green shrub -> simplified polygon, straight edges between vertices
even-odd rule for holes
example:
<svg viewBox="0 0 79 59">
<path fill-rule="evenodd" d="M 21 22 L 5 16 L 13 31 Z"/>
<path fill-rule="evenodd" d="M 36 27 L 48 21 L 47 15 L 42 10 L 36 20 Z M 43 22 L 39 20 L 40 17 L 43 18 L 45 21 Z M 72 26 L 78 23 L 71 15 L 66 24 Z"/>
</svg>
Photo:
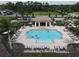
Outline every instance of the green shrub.
<svg viewBox="0 0 79 59">
<path fill-rule="evenodd" d="M 60 21 L 56 21 L 56 24 L 54 25 L 60 26 L 64 26 L 64 22 Z"/>
</svg>

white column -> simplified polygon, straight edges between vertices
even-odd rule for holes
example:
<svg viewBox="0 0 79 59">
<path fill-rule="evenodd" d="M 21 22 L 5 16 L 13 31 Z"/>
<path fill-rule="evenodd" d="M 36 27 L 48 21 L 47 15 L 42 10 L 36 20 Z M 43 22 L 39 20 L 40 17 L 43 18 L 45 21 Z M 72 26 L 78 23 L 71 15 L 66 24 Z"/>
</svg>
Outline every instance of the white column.
<svg viewBox="0 0 79 59">
<path fill-rule="evenodd" d="M 51 26 L 51 22 L 49 22 L 49 26 Z"/>
<path fill-rule="evenodd" d="M 45 23 L 46 25 L 47 28 L 47 22 Z"/>
<path fill-rule="evenodd" d="M 35 23 L 35 28 L 36 26 L 36 21 Z"/>
<path fill-rule="evenodd" d="M 39 23 L 39 28 L 40 26 L 40 21 Z"/>
</svg>

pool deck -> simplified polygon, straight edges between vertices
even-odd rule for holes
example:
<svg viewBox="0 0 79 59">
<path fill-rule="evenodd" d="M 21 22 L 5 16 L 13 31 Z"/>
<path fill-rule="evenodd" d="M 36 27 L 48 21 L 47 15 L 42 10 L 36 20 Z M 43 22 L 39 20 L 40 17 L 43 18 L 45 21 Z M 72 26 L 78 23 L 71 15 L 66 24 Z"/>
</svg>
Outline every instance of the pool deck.
<svg viewBox="0 0 79 59">
<path fill-rule="evenodd" d="M 51 49 L 53 49 L 57 47 L 63 48 L 63 47 L 67 48 L 67 45 L 72 42 L 72 39 L 69 37 L 68 32 L 69 31 L 66 32 L 64 31 L 65 27 L 63 26 L 58 26 L 44 27 L 30 27 L 26 26 L 28 27 L 21 28 L 17 31 L 21 31 L 21 32 L 16 40 L 15 44 L 16 43 L 20 43 L 24 45 L 26 49 L 27 47 L 36 48 L 41 47 L 39 48 L 47 47 Z M 58 40 L 50 41 L 52 42 L 47 42 L 35 40 L 28 39 L 25 34 L 27 31 L 34 29 L 41 29 L 39 28 L 51 29 L 55 29 L 62 33 L 62 39 Z"/>
</svg>

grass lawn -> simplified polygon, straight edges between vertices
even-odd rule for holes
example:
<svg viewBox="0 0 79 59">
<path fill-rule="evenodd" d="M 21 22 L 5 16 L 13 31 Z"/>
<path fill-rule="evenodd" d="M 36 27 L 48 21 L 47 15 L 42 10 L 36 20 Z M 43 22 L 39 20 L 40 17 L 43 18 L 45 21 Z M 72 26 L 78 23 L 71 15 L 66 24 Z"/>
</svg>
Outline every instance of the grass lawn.
<svg viewBox="0 0 79 59">
<path fill-rule="evenodd" d="M 50 13 L 50 15 L 60 15 L 58 12 L 37 12 L 33 12 L 35 16 L 40 16 L 45 15 L 49 15 L 49 14 Z"/>
<path fill-rule="evenodd" d="M 28 57 L 26 56 L 31 57 L 62 57 L 66 56 L 64 57 L 69 56 L 68 53 L 58 53 L 46 52 L 43 52 L 39 53 L 25 53 L 20 56 L 24 56 Z"/>
<path fill-rule="evenodd" d="M 1 17 L 15 17 L 13 16 L 0 16 Z"/>
<path fill-rule="evenodd" d="M 12 18 L 16 18 L 13 16 L 0 16 L 0 18 L 4 18 L 2 17 L 7 18 L 9 18 L 7 17 L 14 19 Z"/>
<path fill-rule="evenodd" d="M 60 21 L 56 21 L 56 24 L 54 25 L 60 26 L 64 26 L 64 22 Z"/>
</svg>

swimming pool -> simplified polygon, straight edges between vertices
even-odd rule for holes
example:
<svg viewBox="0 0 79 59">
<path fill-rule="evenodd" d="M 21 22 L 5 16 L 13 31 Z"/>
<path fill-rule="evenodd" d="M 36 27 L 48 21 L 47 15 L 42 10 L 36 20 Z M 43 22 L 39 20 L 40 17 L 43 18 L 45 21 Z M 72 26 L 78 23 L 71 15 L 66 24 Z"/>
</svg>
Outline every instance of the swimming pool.
<svg viewBox="0 0 79 59">
<path fill-rule="evenodd" d="M 62 38 L 62 36 L 61 32 L 58 31 L 54 29 L 36 29 L 34 30 L 33 30 L 26 32 L 26 36 L 30 39 L 37 39 L 37 40 L 49 42 L 54 40 L 58 40 Z"/>
</svg>

